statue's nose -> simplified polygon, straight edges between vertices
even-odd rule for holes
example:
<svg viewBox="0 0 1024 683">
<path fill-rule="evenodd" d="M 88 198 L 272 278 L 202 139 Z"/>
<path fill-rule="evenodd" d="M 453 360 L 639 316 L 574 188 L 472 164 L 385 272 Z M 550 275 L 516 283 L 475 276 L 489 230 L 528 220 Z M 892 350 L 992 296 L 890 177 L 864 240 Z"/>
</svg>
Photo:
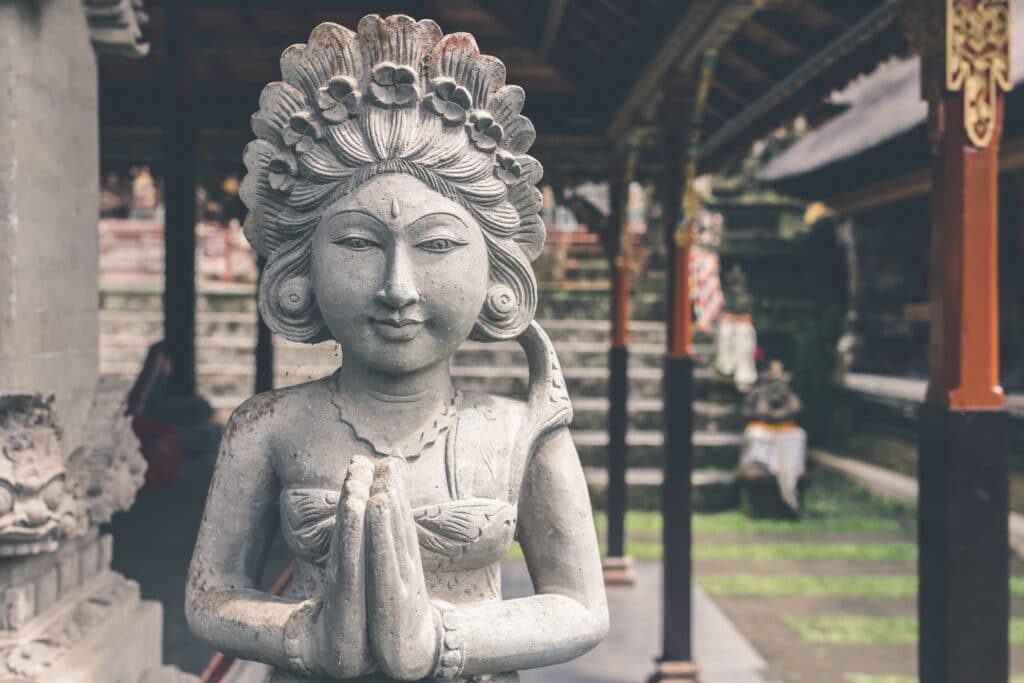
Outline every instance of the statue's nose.
<svg viewBox="0 0 1024 683">
<path fill-rule="evenodd" d="M 420 298 L 411 264 L 411 259 L 404 249 L 398 248 L 392 254 L 386 276 L 376 295 L 378 301 L 391 308 L 397 310 L 418 302 Z"/>
<path fill-rule="evenodd" d="M 20 506 L 25 525 L 31 527 L 36 527 L 41 526 L 51 519 L 51 514 L 44 504 L 42 500 L 31 500 L 25 502 Z"/>
</svg>

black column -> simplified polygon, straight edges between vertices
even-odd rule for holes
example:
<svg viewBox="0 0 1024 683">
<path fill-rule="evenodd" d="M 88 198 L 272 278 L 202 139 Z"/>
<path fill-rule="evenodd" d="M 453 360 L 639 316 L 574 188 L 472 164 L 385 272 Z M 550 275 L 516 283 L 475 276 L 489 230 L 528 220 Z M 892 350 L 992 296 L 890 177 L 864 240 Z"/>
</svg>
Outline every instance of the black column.
<svg viewBox="0 0 1024 683">
<path fill-rule="evenodd" d="M 193 94 L 191 60 L 192 38 L 192 0 L 177 0 L 165 6 L 167 26 L 167 65 L 163 88 L 166 95 L 162 133 L 165 217 L 164 337 L 167 351 L 172 361 L 172 373 L 168 385 L 168 394 L 175 396 L 190 396 L 196 393 L 195 313 L 195 232 L 196 214 L 195 191 L 197 179 L 196 118 Z"/>
<path fill-rule="evenodd" d="M 625 553 L 624 545 L 625 539 L 624 519 L 627 508 L 627 488 L 626 484 L 627 456 L 626 436 L 628 421 L 628 379 L 627 372 L 629 351 L 627 347 L 612 347 L 609 351 L 609 422 L 608 471 L 609 479 L 607 493 L 608 535 L 608 546 L 607 555 L 611 557 L 623 557 Z"/>
<path fill-rule="evenodd" d="M 1004 410 L 950 410 L 940 405 L 926 404 L 922 407 L 919 470 L 920 492 L 918 510 L 919 578 L 918 612 L 920 621 L 919 662 L 922 683 L 975 683 L 1008 680 L 1009 575 L 1007 445 L 1008 416 Z"/>
<path fill-rule="evenodd" d="M 274 352 L 272 332 L 265 323 L 261 315 L 257 311 L 257 336 L 255 350 L 255 392 L 260 393 L 268 391 L 274 388 Z M 266 261 L 261 255 L 258 259 L 258 268 L 261 281 Z"/>
<path fill-rule="evenodd" d="M 663 519 L 663 648 L 662 661 L 683 663 L 692 662 L 692 572 L 691 549 L 692 536 L 691 517 L 691 476 L 693 457 L 693 362 L 690 357 L 670 357 L 665 358 L 664 375 L 664 428 L 665 440 L 661 502 Z"/>
</svg>

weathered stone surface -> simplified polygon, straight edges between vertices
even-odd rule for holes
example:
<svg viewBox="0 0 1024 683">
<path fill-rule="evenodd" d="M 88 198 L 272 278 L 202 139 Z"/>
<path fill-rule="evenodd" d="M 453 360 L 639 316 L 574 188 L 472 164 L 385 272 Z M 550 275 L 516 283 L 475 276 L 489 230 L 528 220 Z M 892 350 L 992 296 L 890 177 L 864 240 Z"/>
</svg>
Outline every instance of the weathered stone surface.
<svg viewBox="0 0 1024 683">
<path fill-rule="evenodd" d="M 160 658 L 161 623 L 160 606 L 154 602 L 140 602 L 138 584 L 110 570 L 111 539 L 109 535 L 98 536 L 94 529 L 83 537 L 64 543 L 58 551 L 32 557 L 4 560 L 0 568 L 0 681 L 73 681 L 77 683 L 98 683 L 114 680 L 135 682 L 142 671 Z"/>
<path fill-rule="evenodd" d="M 370 15 L 353 31 L 328 23 L 315 28 L 307 45 L 292 46 L 282 55 L 283 82 L 267 85 L 252 123 L 258 139 L 247 147 L 241 196 L 250 209 L 245 234 L 267 262 L 260 286 L 260 310 L 271 330 L 291 341 L 313 343 L 334 338 L 344 351 L 344 365 L 329 377 L 252 397 L 235 412 L 226 428 L 189 576 L 186 610 L 193 631 L 220 652 L 273 665 L 272 681 L 359 679 L 365 683 L 449 679 L 513 683 L 521 670 L 566 661 L 590 649 L 606 634 L 608 618 L 599 554 L 583 472 L 568 429 L 573 413 L 562 371 L 546 333 L 535 322 L 537 286 L 530 264 L 544 243 L 538 163 L 526 153 L 535 138 L 532 124 L 521 115 L 524 92 L 506 84 L 504 66 L 480 53 L 468 34 L 443 35 L 434 21 Z M 530 372 L 525 401 L 453 389 L 449 359 L 467 339 L 488 342 L 515 340 L 525 352 Z M 283 600 L 255 590 L 277 518 L 296 560 L 290 592 Z M 502 601 L 499 563 L 515 538 L 529 560 L 537 595 L 515 601 Z"/>
<path fill-rule="evenodd" d="M 70 443 L 53 406 L 53 398 L 22 394 L 0 396 L 0 557 L 21 556 L 54 551 L 61 540 L 86 534 L 92 527 L 109 521 L 112 514 L 129 508 L 142 484 L 146 465 L 125 412 L 125 397 L 128 388 L 123 383 L 103 381 L 98 385 L 89 416 L 86 437 L 82 444 Z"/>
<path fill-rule="evenodd" d="M 96 67 L 81 0 L 54 0 L 47 2 L 0 3 L 0 393 L 55 394 L 55 406 L 70 442 L 80 442 L 97 380 L 98 341 L 97 294 L 98 141 Z"/>
</svg>

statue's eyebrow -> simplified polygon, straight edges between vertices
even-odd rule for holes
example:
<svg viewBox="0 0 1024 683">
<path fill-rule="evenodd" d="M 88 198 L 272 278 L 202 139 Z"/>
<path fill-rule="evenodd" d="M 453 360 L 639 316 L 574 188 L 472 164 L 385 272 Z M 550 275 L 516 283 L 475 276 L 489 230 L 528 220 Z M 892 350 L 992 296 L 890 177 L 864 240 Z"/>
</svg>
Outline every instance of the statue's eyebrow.
<svg viewBox="0 0 1024 683">
<path fill-rule="evenodd" d="M 386 231 L 387 227 L 381 220 L 370 213 L 360 209 L 341 209 L 325 216 L 320 222 L 328 222 L 333 221 L 339 217 L 344 215 L 359 216 L 357 217 L 368 219 L 371 225 L 365 226 L 380 231 Z M 345 226 L 333 225 L 331 227 L 335 230 Z"/>
<path fill-rule="evenodd" d="M 421 216 L 411 223 L 406 230 L 421 229 L 432 227 L 431 221 L 443 220 L 447 222 L 449 219 L 453 219 L 464 228 L 468 229 L 467 225 L 460 217 L 453 213 L 444 211 L 437 211 Z"/>
</svg>

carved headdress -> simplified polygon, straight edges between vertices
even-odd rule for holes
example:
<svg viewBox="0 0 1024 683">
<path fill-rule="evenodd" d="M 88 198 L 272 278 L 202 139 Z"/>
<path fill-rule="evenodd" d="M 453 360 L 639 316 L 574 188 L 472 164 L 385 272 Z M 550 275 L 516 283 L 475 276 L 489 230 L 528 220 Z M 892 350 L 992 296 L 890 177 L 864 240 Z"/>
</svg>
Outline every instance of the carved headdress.
<svg viewBox="0 0 1024 683">
<path fill-rule="evenodd" d="M 240 195 L 250 212 L 244 229 L 249 240 L 268 262 L 260 289 L 260 309 L 272 330 L 289 339 L 314 343 L 330 337 L 318 310 L 308 280 L 310 239 L 325 207 L 376 175 L 398 173 L 412 175 L 433 190 L 465 207 L 481 226 L 488 249 L 492 287 L 472 337 L 483 340 L 509 339 L 523 332 L 536 312 L 536 284 L 530 263 L 542 250 L 546 230 L 539 215 L 543 197 L 535 187 L 543 172 L 538 162 L 526 153 L 536 137 L 532 123 L 520 114 L 526 97 L 522 88 L 505 84 L 505 66 L 496 58 L 481 54 L 471 34 L 443 35 L 436 22 L 397 15 L 384 18 L 372 14 L 361 19 L 356 33 L 333 23 L 320 24 L 306 43 L 290 46 L 281 57 L 283 81 L 266 85 L 251 126 L 258 139 L 247 145 L 244 158 L 248 171 Z"/>
</svg>

